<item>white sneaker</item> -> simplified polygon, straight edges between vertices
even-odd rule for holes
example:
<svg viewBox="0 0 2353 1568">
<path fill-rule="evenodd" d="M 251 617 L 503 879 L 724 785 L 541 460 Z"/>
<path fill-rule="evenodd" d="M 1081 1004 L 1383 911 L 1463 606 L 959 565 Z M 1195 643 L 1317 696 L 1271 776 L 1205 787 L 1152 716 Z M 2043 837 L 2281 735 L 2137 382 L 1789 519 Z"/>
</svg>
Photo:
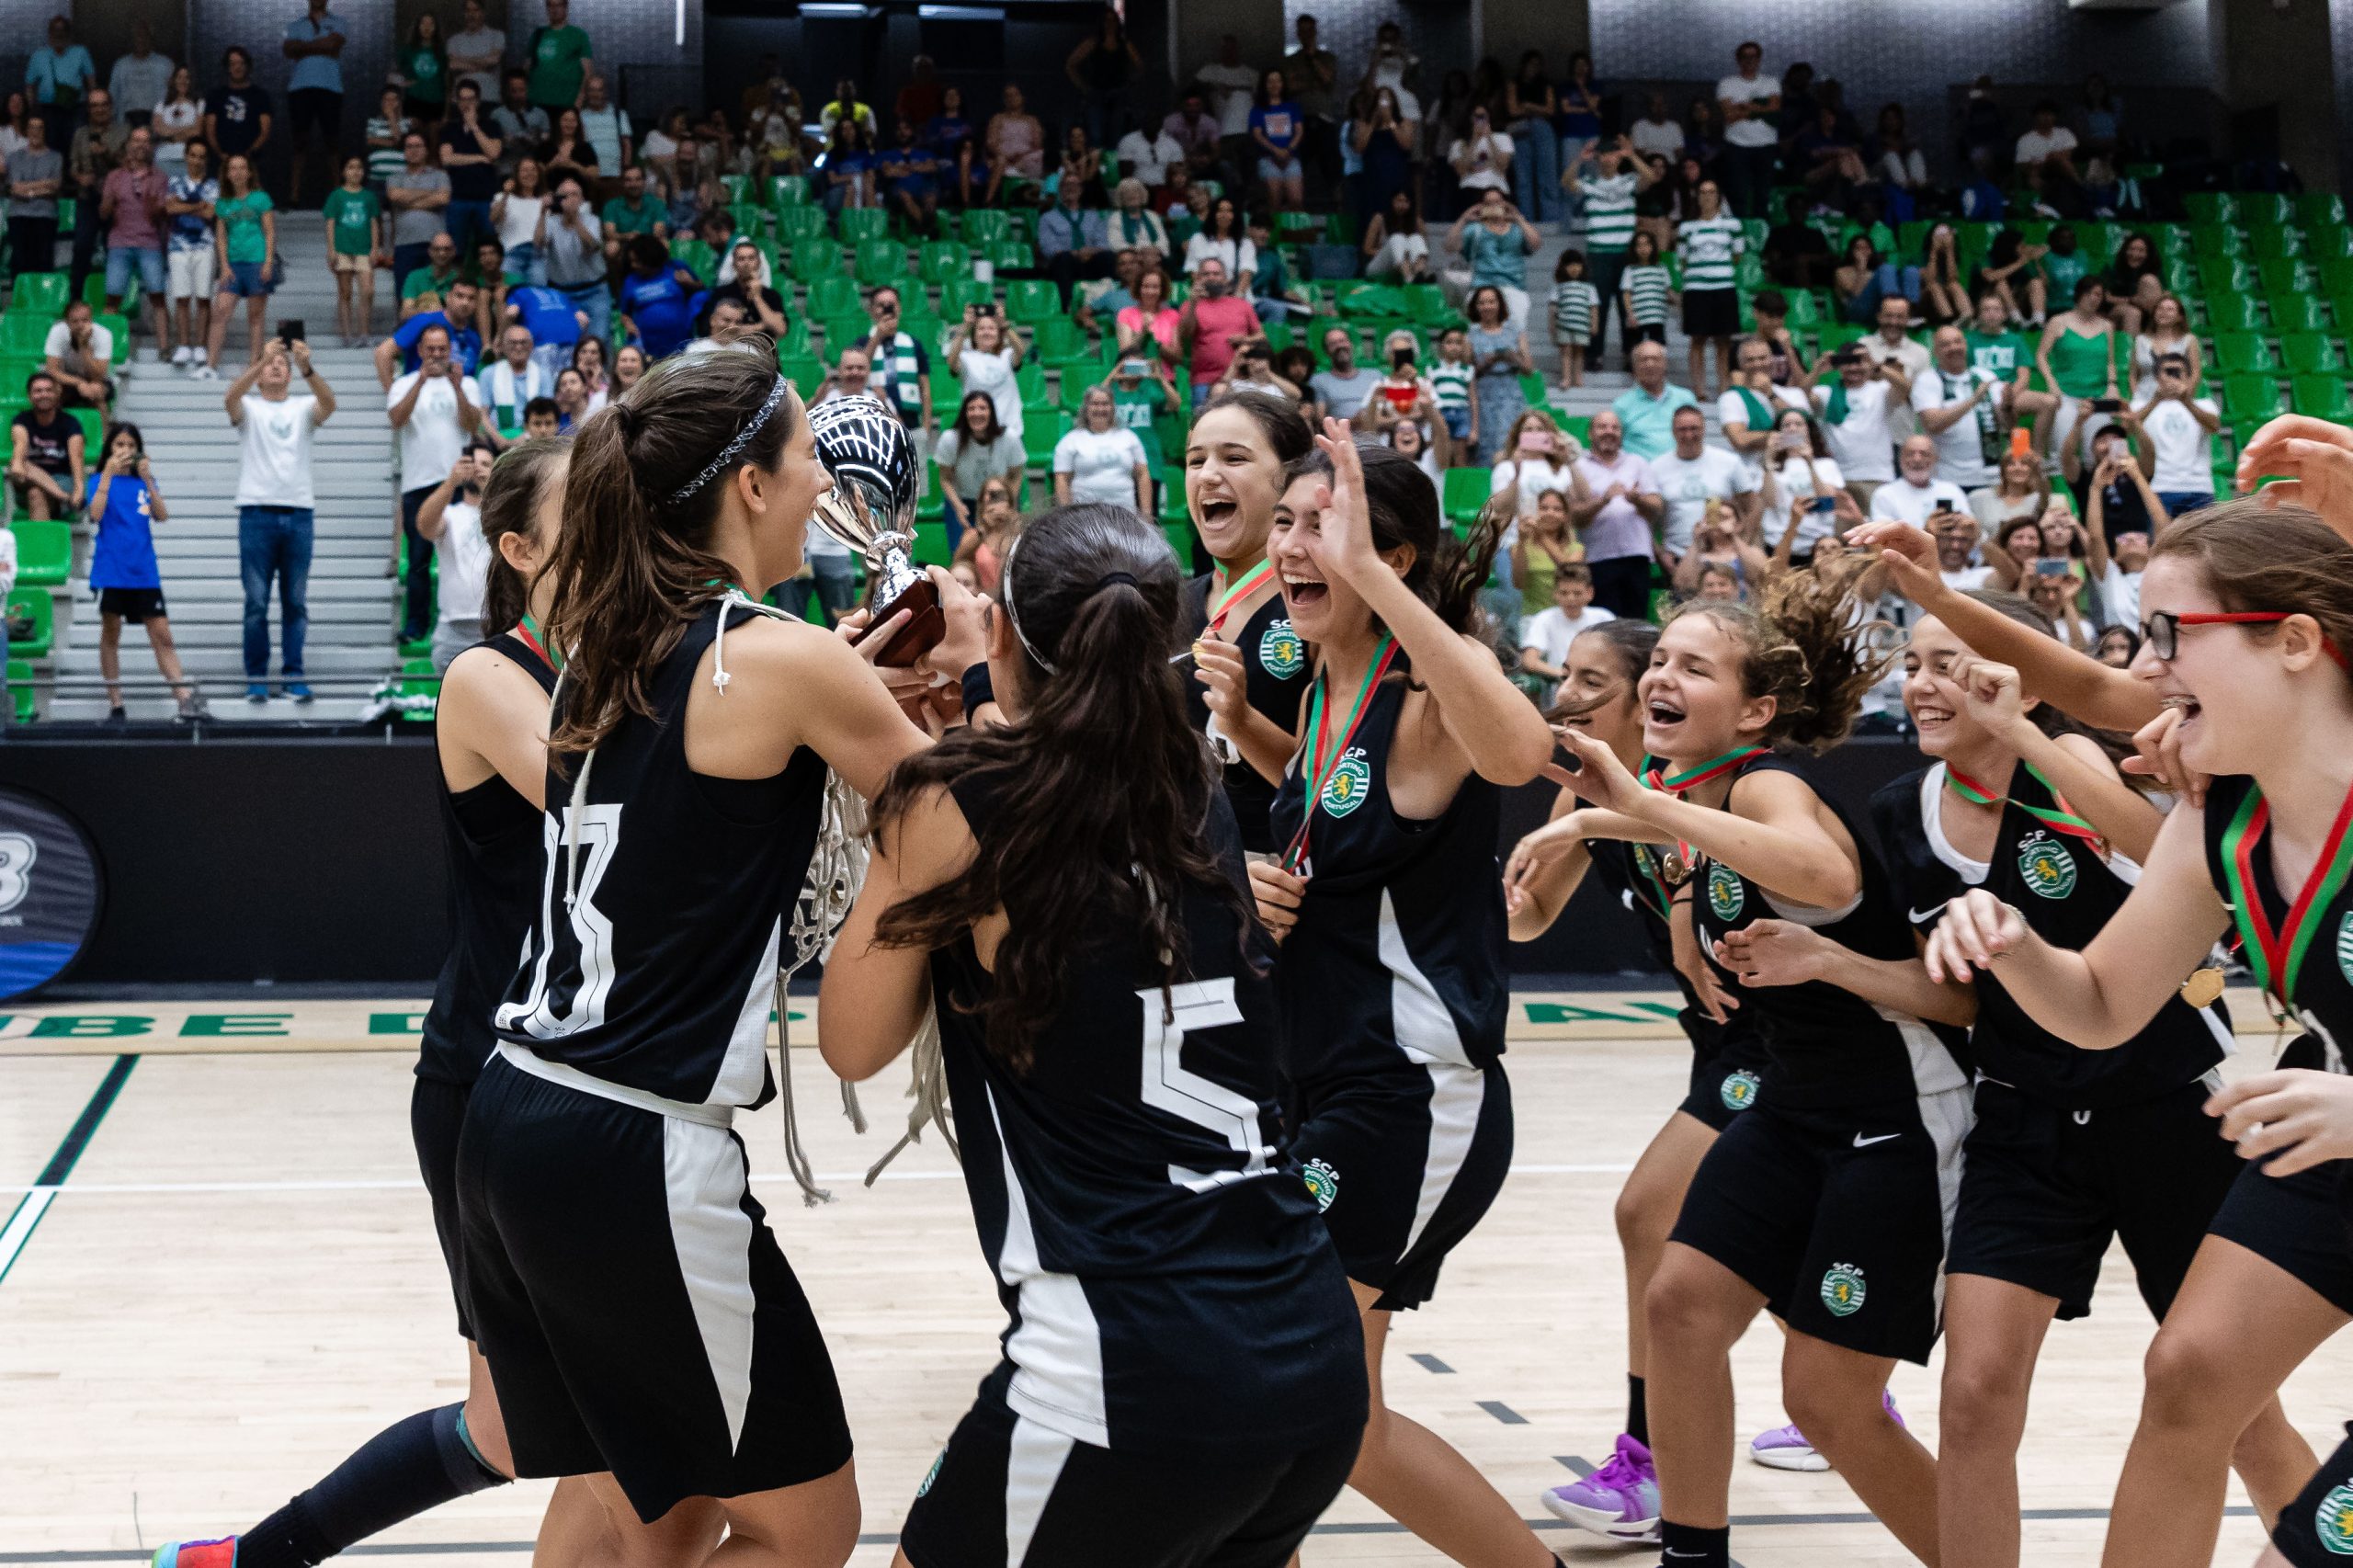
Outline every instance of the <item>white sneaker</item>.
<svg viewBox="0 0 2353 1568">
<path fill-rule="evenodd" d="M 195 346 L 190 348 L 191 363 L 196 366 L 202 367 L 208 364 L 208 349 L 202 346 Z"/>
<path fill-rule="evenodd" d="M 173 366 L 184 368 L 190 363 L 193 353 L 191 346 L 183 344 L 174 350 L 170 361 Z"/>
<path fill-rule="evenodd" d="M 210 381 L 217 379 L 217 373 L 210 367 L 199 362 L 189 372 L 190 380 Z"/>
</svg>

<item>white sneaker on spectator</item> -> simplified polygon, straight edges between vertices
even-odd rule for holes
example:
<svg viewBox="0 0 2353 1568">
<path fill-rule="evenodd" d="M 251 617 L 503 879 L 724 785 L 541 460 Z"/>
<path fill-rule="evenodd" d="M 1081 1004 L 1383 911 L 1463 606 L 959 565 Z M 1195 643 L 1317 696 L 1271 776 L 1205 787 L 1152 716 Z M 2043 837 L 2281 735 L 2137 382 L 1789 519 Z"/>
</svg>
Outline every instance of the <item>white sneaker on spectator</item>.
<svg viewBox="0 0 2353 1568">
<path fill-rule="evenodd" d="M 199 362 L 195 365 L 189 373 L 190 379 L 203 381 L 217 380 L 217 373 L 210 366 Z"/>
<path fill-rule="evenodd" d="M 190 351 L 192 364 L 200 367 L 209 364 L 208 348 L 202 346 L 193 346 Z"/>
<path fill-rule="evenodd" d="M 174 349 L 170 362 L 176 367 L 185 368 L 190 363 L 193 354 L 192 347 L 184 344 Z"/>
</svg>

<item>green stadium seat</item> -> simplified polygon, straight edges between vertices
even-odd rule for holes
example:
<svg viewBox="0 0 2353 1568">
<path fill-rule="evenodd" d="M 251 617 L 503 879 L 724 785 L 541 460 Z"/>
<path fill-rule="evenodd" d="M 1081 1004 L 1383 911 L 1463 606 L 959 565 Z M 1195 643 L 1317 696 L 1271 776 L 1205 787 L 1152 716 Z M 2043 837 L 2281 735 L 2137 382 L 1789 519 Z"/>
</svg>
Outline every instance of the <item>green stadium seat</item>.
<svg viewBox="0 0 2353 1568">
<path fill-rule="evenodd" d="M 1031 272 L 1038 269 L 1038 259 L 1031 245 L 1026 241 L 1009 239 L 989 245 L 986 254 L 995 272 L 1000 275 Z"/>
<path fill-rule="evenodd" d="M 966 273 L 951 278 L 941 285 L 940 312 L 943 318 L 951 323 L 961 323 L 966 307 L 993 302 L 995 291 L 994 283 L 982 281 Z"/>
<path fill-rule="evenodd" d="M 1079 365 L 1097 366 L 1099 362 L 1083 330 L 1069 317 L 1055 314 L 1035 324 L 1035 353 L 1048 368 L 1065 372 L 1064 381 L 1073 379 L 1067 372 Z M 1085 379 L 1089 384 L 1096 378 L 1091 375 Z"/>
<path fill-rule="evenodd" d="M 2298 375 L 2291 383 L 2291 401 L 2295 412 L 2311 417 L 2340 423 L 2353 423 L 2353 400 L 2348 400 L 2347 386 L 2342 375 Z"/>
<path fill-rule="evenodd" d="M 2261 324 L 2256 301 L 2250 296 L 2235 293 L 2218 295 L 2205 301 L 2209 326 L 2215 332 L 2244 333 L 2256 331 Z"/>
<path fill-rule="evenodd" d="M 64 410 L 73 416 L 83 431 L 85 442 L 85 454 L 98 454 L 102 452 L 105 424 L 103 417 L 97 410 L 90 408 L 74 408 Z"/>
<path fill-rule="evenodd" d="M 1189 574 L 1194 571 L 1192 553 L 1193 536 L 1188 518 L 1182 522 L 1168 522 L 1169 493 L 1174 490 L 1178 506 L 1184 506 L 1181 485 L 1169 483 L 1169 477 L 1165 471 L 1158 476 L 1162 496 L 1161 517 L 1163 525 L 1162 531 L 1173 556 L 1176 559 L 1181 572 Z"/>
<path fill-rule="evenodd" d="M 2256 373 L 2276 376 L 2279 367 L 2268 340 L 2253 332 L 2222 332 L 2215 335 L 2217 366 L 2226 374 Z"/>
<path fill-rule="evenodd" d="M 17 583 L 27 586 L 55 586 L 66 584 L 70 573 L 72 551 L 71 524 L 62 521 L 50 521 L 24 517 L 9 525 L 17 539 L 18 563 Z"/>
<path fill-rule="evenodd" d="M 2292 257 L 2303 255 L 2305 249 L 2304 235 L 2293 227 L 2250 229 L 2247 235 L 2247 254 L 2258 261 L 2278 257 Z"/>
<path fill-rule="evenodd" d="M 1475 520 L 1487 503 L 1493 492 L 1492 471 L 1482 467 L 1452 467 L 1444 471 L 1442 484 L 1442 506 L 1447 519 L 1452 523 L 1466 524 Z"/>
<path fill-rule="evenodd" d="M 1025 406 L 1023 412 L 1023 444 L 1029 461 L 1033 466 L 1050 467 L 1054 448 L 1072 425 L 1071 415 L 1064 410 L 1041 404 Z"/>
<path fill-rule="evenodd" d="M 857 254 L 857 280 L 867 287 L 901 286 L 907 278 L 905 248 L 897 239 L 884 237 L 860 241 Z"/>
<path fill-rule="evenodd" d="M 926 242 L 921 248 L 919 259 L 919 276 L 926 284 L 938 286 L 969 274 L 972 260 L 969 249 L 959 242 L 950 240 Z"/>
<path fill-rule="evenodd" d="M 824 363 L 837 366 L 844 349 L 862 340 L 872 327 L 870 320 L 862 310 L 854 308 L 848 311 L 818 317 L 817 322 L 823 338 L 821 349 Z"/>
<path fill-rule="evenodd" d="M 2353 296 L 2353 254 L 2323 257 L 2319 264 L 2319 278 L 2322 291 L 2333 297 Z"/>
<path fill-rule="evenodd" d="M 827 237 L 826 215 L 822 208 L 813 206 L 781 207 L 777 210 L 776 221 L 779 239 L 786 244 Z"/>
<path fill-rule="evenodd" d="M 1007 215 L 1002 209 L 968 209 L 961 216 L 960 227 L 961 236 L 967 245 L 979 248 L 999 243 L 1006 238 L 1008 232 Z"/>
<path fill-rule="evenodd" d="M 1045 387 L 1043 367 L 1035 357 L 1027 355 L 1016 370 L 1015 383 L 1021 395 L 1025 406 L 1031 404 L 1046 405 L 1048 402 Z"/>
<path fill-rule="evenodd" d="M 11 312 L 21 311 L 30 312 L 44 322 L 52 321 L 63 312 L 67 298 L 69 278 L 66 274 L 56 272 L 26 272 L 17 274 L 12 284 L 9 309 Z"/>
<path fill-rule="evenodd" d="M 944 568 L 949 564 L 952 557 L 944 521 L 918 519 L 915 526 L 915 540 L 912 553 L 915 563 L 919 566 L 938 565 Z"/>
<path fill-rule="evenodd" d="M 2199 295 L 2207 299 L 2222 293 L 2252 291 L 2256 287 L 2254 270 L 2245 258 L 2200 256 L 2196 266 Z"/>
<path fill-rule="evenodd" d="M 770 181 L 769 199 L 771 207 L 780 212 L 786 209 L 808 205 L 810 196 L 809 184 L 805 176 L 774 176 Z"/>
<path fill-rule="evenodd" d="M 826 366 L 816 355 L 809 353 L 780 353 L 779 357 L 779 370 L 794 386 L 799 394 L 805 400 L 813 396 L 825 379 Z"/>
<path fill-rule="evenodd" d="M 2191 256 L 2200 259 L 2211 257 L 2225 258 L 2246 255 L 2247 244 L 2244 233 L 2234 226 L 2194 227 L 2191 232 Z"/>
<path fill-rule="evenodd" d="M 2335 339 L 2319 331 L 2285 332 L 2280 338 L 2281 358 L 2287 370 L 2293 376 L 2320 375 L 2342 376 L 2346 369 L 2344 358 Z"/>
<path fill-rule="evenodd" d="M 1394 286 L 1374 283 L 1362 285 L 1339 298 L 1337 301 L 1341 313 L 1350 318 L 1399 318 L 1410 314 L 1410 306 L 1401 291 Z"/>
<path fill-rule="evenodd" d="M 50 590 L 44 587 L 18 587 L 8 594 L 6 601 L 6 616 L 12 624 L 21 620 L 28 623 L 28 630 L 21 635 L 11 632 L 6 640 L 11 657 L 37 661 L 50 656 L 54 636 L 52 598 Z"/>
<path fill-rule="evenodd" d="M 806 283 L 840 275 L 842 271 L 842 256 L 838 245 L 830 238 L 818 237 L 799 239 L 791 242 L 788 269 L 794 280 Z"/>
<path fill-rule="evenodd" d="M 2326 325 L 2325 309 L 2322 301 L 2311 294 L 2300 293 L 2269 296 L 2266 302 L 2270 315 L 2272 329 L 2281 335 L 2324 331 Z"/>
<path fill-rule="evenodd" d="M 811 351 L 811 335 L 809 322 L 804 315 L 796 314 L 788 317 L 785 332 L 779 339 L 777 345 L 780 357 L 785 354 L 805 354 Z"/>
<path fill-rule="evenodd" d="M 1006 292 L 1006 311 L 1008 317 L 1024 324 L 1034 324 L 1062 312 L 1060 295 L 1053 282 L 1047 279 L 1017 278 L 1009 282 Z"/>
<path fill-rule="evenodd" d="M 54 316 L 41 316 L 19 307 L 0 315 L 0 356 L 38 360 L 42 358 L 48 335 L 56 320 Z"/>
<path fill-rule="evenodd" d="M 848 208 L 839 214 L 836 222 L 837 233 L 844 242 L 854 244 L 885 237 L 889 232 L 889 218 L 887 212 L 879 208 Z"/>
<path fill-rule="evenodd" d="M 14 722 L 21 724 L 34 722 L 38 718 L 38 692 L 34 685 L 34 671 L 30 662 L 11 657 L 6 664 L 6 678 Z"/>
<path fill-rule="evenodd" d="M 935 361 L 930 376 L 933 415 L 944 428 L 953 422 L 961 407 L 964 394 L 961 381 L 940 362 Z"/>
<path fill-rule="evenodd" d="M 2302 292 L 2309 289 L 2313 280 L 2302 260 L 2290 257 L 2275 257 L 2257 261 L 2256 265 L 2257 285 L 2264 295 L 2274 296 Z"/>
<path fill-rule="evenodd" d="M 1542 409 L 1547 406 L 1548 385 L 1540 372 L 1530 372 L 1518 378 L 1525 403 L 1531 408 Z"/>
<path fill-rule="evenodd" d="M 2232 198 L 2224 193 L 2206 191 L 2186 193 L 2183 199 L 2184 208 L 2194 224 L 2203 226 L 2230 224 L 2235 221 L 2235 208 Z"/>
<path fill-rule="evenodd" d="M 2289 194 L 2274 192 L 2242 192 L 2233 194 L 2234 219 L 2241 225 L 2277 227 L 2285 225 L 2294 221 L 2294 200 Z"/>
<path fill-rule="evenodd" d="M 2225 411 L 2234 425 L 2265 421 L 2285 411 L 2276 379 L 2268 374 L 2241 373 L 2224 376 L 2222 385 Z"/>
<path fill-rule="evenodd" d="M 806 310 L 809 315 L 817 318 L 837 317 L 862 311 L 861 297 L 857 282 L 848 277 L 836 275 L 820 278 L 812 283 L 808 290 Z"/>
<path fill-rule="evenodd" d="M 1163 413 L 1154 419 L 1154 431 L 1158 449 L 1170 464 L 1182 468 L 1188 440 L 1190 418 L 1189 412 Z M 1185 394 L 1180 388 L 1180 402 Z"/>
</svg>

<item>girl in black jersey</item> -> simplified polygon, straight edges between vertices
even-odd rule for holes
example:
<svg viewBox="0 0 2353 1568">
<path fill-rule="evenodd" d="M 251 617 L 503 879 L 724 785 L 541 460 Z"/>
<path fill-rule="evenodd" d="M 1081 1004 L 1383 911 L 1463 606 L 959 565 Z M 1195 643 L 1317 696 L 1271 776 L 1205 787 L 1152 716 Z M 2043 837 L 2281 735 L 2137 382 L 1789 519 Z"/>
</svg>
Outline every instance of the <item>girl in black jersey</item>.
<svg viewBox="0 0 2353 1568">
<path fill-rule="evenodd" d="M 1587 1476 L 1546 1490 L 1541 1500 L 1556 1517 L 1612 1539 L 1645 1542 L 1657 1540 L 1658 1486 L 1648 1446 L 1644 1297 L 1694 1172 L 1721 1131 L 1753 1102 L 1766 1062 L 1762 1042 L 1746 1016 L 1727 1000 L 1699 953 L 1689 914 L 1691 886 L 1670 887 L 1652 846 L 1584 836 L 1574 780 L 1563 784 L 1549 824 L 1521 840 L 1506 867 L 1506 901 L 1513 940 L 1529 941 L 1552 926 L 1590 868 L 1642 923 L 1658 966 L 1673 972 L 1687 1002 L 1678 1018 L 1694 1047 L 1688 1095 L 1640 1155 L 1615 1204 L 1616 1224 L 1624 1257 L 1628 1307 L 1629 1407 L 1611 1460 Z M 1660 634 L 1651 623 L 1620 619 L 1586 631 L 1571 644 L 1562 687 L 1562 722 L 1610 747 L 1629 769 L 1643 767 L 1643 710 L 1635 692 Z"/>
<path fill-rule="evenodd" d="M 1391 1313 L 1428 1300 L 1444 1257 L 1483 1215 L 1501 1186 L 1512 1144 L 1508 1086 L 1499 1062 L 1506 1022 L 1505 919 L 1495 862 L 1499 787 L 1533 780 L 1552 753 L 1551 732 L 1470 629 L 1495 541 L 1491 517 L 1467 552 L 1444 532 L 1435 489 L 1413 461 L 1384 447 L 1355 445 L 1344 422 L 1327 421 L 1315 456 L 1293 465 L 1269 543 L 1294 627 L 1319 653 L 1315 687 L 1272 819 L 1282 863 L 1250 867 L 1263 915 L 1284 941 L 1274 976 L 1282 1017 L 1287 1123 L 1364 1315 L 1373 1405 L 1351 1484 L 1425 1540 L 1463 1564 L 1543 1567 L 1553 1560 L 1506 1501 L 1441 1437 L 1382 1406 L 1379 1371 Z"/>
<path fill-rule="evenodd" d="M 1661 1537 L 1670 1563 L 1721 1567 L 1729 1561 L 1727 1507 L 1733 1415 L 1729 1352 L 1762 1307 L 1786 1326 L 1782 1392 L 1790 1415 L 1910 1551 L 1931 1562 L 1936 1534 L 1934 1460 L 1884 1407 L 1884 1386 L 1896 1359 L 1925 1361 L 1936 1335 L 1938 1278 L 1967 1115 L 1967 1080 L 1947 1040 L 1910 1012 L 1875 1007 L 1820 983 L 1748 993 L 1742 998 L 1770 1054 L 1753 1108 L 1728 1127 L 1701 1161 L 1648 1293 L 1651 1427 L 1662 1489 Z M 1778 579 L 1759 611 L 1696 602 L 1667 622 L 1642 683 L 1648 785 L 1594 737 L 1569 733 L 1563 742 L 1579 764 L 1579 792 L 1601 805 L 1587 832 L 1652 843 L 1671 884 L 1690 884 L 1698 934 L 1725 984 L 1735 980 L 1717 946 L 1756 921 L 1779 915 L 1871 958 L 1908 957 L 1913 944 L 1864 836 L 1771 747 L 1835 745 L 1886 662 L 1855 621 L 1854 570 L 1813 570 Z"/>
<path fill-rule="evenodd" d="M 306 1568 L 426 1509 L 510 1481 L 514 1466 L 488 1368 L 475 1343 L 463 1285 L 455 1174 L 457 1142 L 471 1087 L 495 1042 L 490 1016 L 527 936 L 540 874 L 547 704 L 555 672 L 531 633 L 527 603 L 544 612 L 546 593 L 536 581 L 561 529 L 567 441 L 524 441 L 499 460 L 483 494 L 481 526 L 493 549 L 483 624 L 513 628 L 458 654 L 443 677 L 435 734 L 453 940 L 423 1024 L 410 1110 L 412 1134 L 469 1354 L 466 1400 L 412 1415 L 374 1437 L 333 1471 L 248 1531 L 213 1540 L 168 1542 L 153 1554 L 154 1568 Z M 578 1547 L 599 1527 L 600 1512 L 583 1488 L 559 1486 L 540 1538 L 560 1554 Z"/>
<path fill-rule="evenodd" d="M 878 855 L 824 973 L 823 1051 L 844 1078 L 868 1078 L 902 1052 L 934 1001 L 974 1218 L 1009 1317 L 1002 1359 L 916 1494 L 896 1560 L 914 1568 L 1280 1568 L 1346 1481 L 1363 1430 L 1368 1392 L 1357 1312 L 1298 1165 L 1277 1150 L 1275 1004 L 1233 816 L 1165 653 L 1182 611 L 1179 576 L 1156 529 L 1123 508 L 1081 504 L 1032 518 L 1006 560 L 999 605 L 970 617 L 974 657 L 983 645 L 1004 727 L 959 731 L 899 767 L 875 805 Z"/>
<path fill-rule="evenodd" d="M 1196 416 L 1188 439 L 1186 483 L 1188 510 L 1216 567 L 1185 585 L 1183 631 L 1191 642 L 1193 677 L 1186 694 L 1193 725 L 1209 733 L 1224 767 L 1224 781 L 1248 852 L 1263 855 L 1275 851 L 1267 817 L 1292 742 L 1310 675 L 1307 645 L 1292 627 L 1266 545 L 1287 466 L 1311 450 L 1309 427 L 1294 408 L 1261 393 L 1237 390 L 1218 396 Z"/>
<path fill-rule="evenodd" d="M 864 795 L 924 742 L 861 655 L 831 631 L 755 614 L 746 597 L 795 575 L 813 505 L 829 487 L 800 403 L 768 354 L 726 349 L 665 360 L 575 434 L 564 528 L 546 574 L 552 590 L 543 642 L 566 659 L 552 707 L 543 878 L 530 942 L 495 1017 L 500 1040 L 471 1098 L 458 1155 L 465 1288 L 520 1475 L 582 1475 L 632 1557 L 699 1562 L 724 1527 L 730 1562 L 838 1565 L 853 1549 L 859 1515 L 840 1398 L 813 1317 L 749 1189 L 733 1114 L 772 1095 L 766 1053 L 779 944 L 817 839 L 829 766 Z"/>
<path fill-rule="evenodd" d="M 2131 671 L 2169 710 L 2167 744 L 2186 770 L 2209 780 L 2200 803 L 2182 802 L 2167 816 L 2136 889 L 2080 953 L 2052 946 L 2006 901 L 1977 889 L 1950 904 L 1926 953 L 1930 972 L 1957 978 L 1992 966 L 2006 993 L 2033 1022 L 2083 1049 L 2109 1050 L 2131 1040 L 2207 960 L 2213 941 L 2234 934 L 2265 993 L 2305 1030 L 2290 1061 L 2341 1074 L 2353 1025 L 2353 687 L 2341 651 L 2353 646 L 2353 549 L 2312 514 L 2250 500 L 2177 518 L 2158 539 L 2143 582 L 2143 644 Z M 2113 1507 L 2105 1562 L 2118 1565 L 2203 1563 L 2211 1558 L 2222 1511 L 2226 1461 L 2273 1480 L 2293 1469 L 2293 1432 L 2272 1438 L 2251 1466 L 2262 1413 L 2286 1375 L 2353 1316 L 2353 1264 L 2340 1201 L 2345 1166 L 2333 1162 L 2283 1174 L 2250 1167 L 2240 1174 L 2151 1348 L 2143 1409 Z M 2328 1562 L 2347 1550 L 2347 1510 L 2326 1469 L 2292 1502 L 2257 1489 L 2258 1506 L 2279 1509 L 2275 1547 L 2296 1564 Z M 2274 1092 L 2275 1078 L 2240 1094 Z"/>
</svg>

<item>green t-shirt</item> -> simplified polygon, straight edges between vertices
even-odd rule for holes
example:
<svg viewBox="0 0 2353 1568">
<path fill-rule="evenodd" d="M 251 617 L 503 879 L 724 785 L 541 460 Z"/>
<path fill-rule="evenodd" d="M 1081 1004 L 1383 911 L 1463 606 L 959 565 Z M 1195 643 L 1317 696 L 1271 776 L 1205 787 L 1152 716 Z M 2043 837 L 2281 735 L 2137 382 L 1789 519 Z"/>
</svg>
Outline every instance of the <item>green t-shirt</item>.
<svg viewBox="0 0 2353 1568">
<path fill-rule="evenodd" d="M 540 28 L 532 40 L 528 87 L 529 102 L 545 108 L 574 105 L 579 95 L 584 73 L 582 62 L 591 57 L 590 40 L 583 29 L 568 24 L 560 28 Z"/>
<path fill-rule="evenodd" d="M 227 238 L 227 258 L 230 263 L 267 263 L 270 249 L 262 217 L 274 210 L 268 193 L 257 190 L 240 198 L 221 197 L 215 203 L 215 215 L 225 230 Z"/>
<path fill-rule="evenodd" d="M 1965 332 L 1972 367 L 1987 372 L 2005 383 L 2011 381 L 2019 367 L 2031 368 L 2034 362 L 2033 345 L 2022 334 L 2007 333 L 1986 335 L 1972 329 Z"/>
<path fill-rule="evenodd" d="M 381 206 L 374 191 L 363 189 L 357 192 L 339 187 L 328 195 L 322 208 L 323 216 L 328 224 L 332 249 L 335 255 L 362 256 L 373 253 L 376 225 Z"/>
<path fill-rule="evenodd" d="M 624 235 L 653 232 L 657 223 L 666 223 L 668 220 L 667 206 L 648 190 L 632 204 L 618 197 L 608 199 L 602 208 L 601 215 L 606 227 Z"/>
<path fill-rule="evenodd" d="M 409 275 L 402 290 L 403 300 L 413 300 L 427 292 L 445 295 L 449 286 L 460 279 L 461 274 L 454 265 L 447 273 L 437 272 L 430 265 L 417 268 Z"/>
<path fill-rule="evenodd" d="M 2065 309 L 2072 302 L 2075 287 L 2089 269 L 2088 261 L 2080 251 L 2064 256 L 2053 251 L 2040 259 L 2050 288 L 2051 309 L 2055 312 Z"/>
<path fill-rule="evenodd" d="M 444 103 L 447 87 L 446 62 L 437 49 L 431 46 L 412 46 L 403 51 L 399 62 L 400 72 L 410 80 L 404 91 L 406 97 L 419 102 L 438 105 Z"/>
<path fill-rule="evenodd" d="M 1109 387 L 1115 408 L 1117 426 L 1141 433 L 1151 432 L 1158 415 L 1167 408 L 1166 399 L 1150 384 L 1140 384 L 1133 392 L 1123 389 L 1115 382 Z"/>
</svg>

